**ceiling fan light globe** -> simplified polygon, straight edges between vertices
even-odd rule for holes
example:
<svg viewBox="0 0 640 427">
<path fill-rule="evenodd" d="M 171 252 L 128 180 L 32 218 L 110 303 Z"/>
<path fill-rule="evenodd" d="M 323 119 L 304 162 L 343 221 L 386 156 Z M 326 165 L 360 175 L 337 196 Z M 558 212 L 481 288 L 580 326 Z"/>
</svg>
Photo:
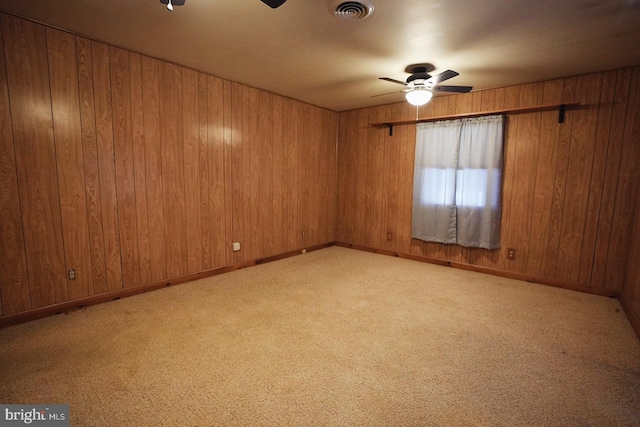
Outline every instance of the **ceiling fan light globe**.
<svg viewBox="0 0 640 427">
<path fill-rule="evenodd" d="M 405 97 L 408 102 L 413 105 L 418 106 L 424 105 L 428 103 L 431 99 L 433 95 L 432 92 L 426 89 L 420 89 L 416 88 L 406 93 Z"/>
</svg>

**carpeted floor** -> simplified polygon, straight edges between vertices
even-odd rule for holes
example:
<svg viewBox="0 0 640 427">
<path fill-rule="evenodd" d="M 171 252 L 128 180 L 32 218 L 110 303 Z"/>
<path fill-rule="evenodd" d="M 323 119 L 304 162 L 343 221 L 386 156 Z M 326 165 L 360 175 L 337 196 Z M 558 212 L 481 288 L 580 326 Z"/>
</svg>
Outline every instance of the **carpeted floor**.
<svg viewBox="0 0 640 427">
<path fill-rule="evenodd" d="M 477 426 L 640 426 L 640 343 L 616 300 L 338 247 L 332 247 L 315 252 L 0 330 L 0 403 L 70 403 L 71 425 L 86 426 Z"/>
</svg>

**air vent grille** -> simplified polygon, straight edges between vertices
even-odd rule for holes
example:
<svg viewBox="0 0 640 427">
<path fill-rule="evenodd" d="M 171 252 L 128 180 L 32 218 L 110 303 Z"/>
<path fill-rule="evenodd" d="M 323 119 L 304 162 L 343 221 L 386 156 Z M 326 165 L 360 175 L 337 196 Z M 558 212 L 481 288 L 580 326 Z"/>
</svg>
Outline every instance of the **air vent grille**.
<svg viewBox="0 0 640 427">
<path fill-rule="evenodd" d="M 333 3 L 332 12 L 337 18 L 345 20 L 356 21 L 364 19 L 371 15 L 374 9 L 374 7 L 372 3 L 366 0 L 360 1 L 344 1 L 340 0 Z"/>
</svg>

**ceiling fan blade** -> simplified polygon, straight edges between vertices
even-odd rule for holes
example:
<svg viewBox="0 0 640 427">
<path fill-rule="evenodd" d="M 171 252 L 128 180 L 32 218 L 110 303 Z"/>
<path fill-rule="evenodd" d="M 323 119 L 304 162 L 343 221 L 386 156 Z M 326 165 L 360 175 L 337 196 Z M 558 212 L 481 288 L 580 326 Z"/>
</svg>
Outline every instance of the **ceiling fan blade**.
<svg viewBox="0 0 640 427">
<path fill-rule="evenodd" d="M 371 97 L 377 97 L 389 95 L 406 92 L 409 90 L 402 90 L 400 91 L 396 91 L 390 92 L 374 95 Z"/>
<path fill-rule="evenodd" d="M 425 83 L 436 85 L 439 83 L 457 76 L 459 75 L 459 73 L 455 71 L 451 70 L 447 70 L 439 74 L 431 76 L 428 80 L 425 81 Z"/>
<path fill-rule="evenodd" d="M 394 83 L 404 85 L 402 86 L 406 86 L 406 84 L 405 82 L 394 79 L 387 77 L 379 77 L 380 80 L 382 80 Z"/>
<path fill-rule="evenodd" d="M 432 88 L 433 91 L 445 92 L 466 93 L 470 92 L 473 88 L 470 86 L 445 86 L 447 85 L 441 86 L 439 85 Z"/>
<path fill-rule="evenodd" d="M 260 0 L 264 3 L 270 7 L 274 9 L 279 7 L 283 4 L 284 4 L 286 0 Z"/>
</svg>

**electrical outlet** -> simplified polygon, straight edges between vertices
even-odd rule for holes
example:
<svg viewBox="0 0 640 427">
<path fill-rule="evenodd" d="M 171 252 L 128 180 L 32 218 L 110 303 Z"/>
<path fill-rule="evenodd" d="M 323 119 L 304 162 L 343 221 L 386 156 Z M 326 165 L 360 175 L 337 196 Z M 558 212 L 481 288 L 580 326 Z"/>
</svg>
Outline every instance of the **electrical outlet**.
<svg viewBox="0 0 640 427">
<path fill-rule="evenodd" d="M 73 269 L 69 269 L 68 272 L 68 280 L 75 280 L 76 278 L 76 271 Z"/>
<path fill-rule="evenodd" d="M 512 260 L 516 259 L 515 258 L 515 249 L 513 248 L 508 248 L 507 251 L 507 259 Z"/>
<path fill-rule="evenodd" d="M 301 234 L 302 234 L 302 237 L 305 237 L 306 233 L 304 230 L 303 230 Z"/>
<path fill-rule="evenodd" d="M 232 249 L 235 253 L 236 252 L 240 250 L 240 243 L 238 242 L 234 242 L 232 245 Z"/>
<path fill-rule="evenodd" d="M 387 235 L 387 240 L 390 241 L 394 238 L 393 237 L 392 232 L 388 232 Z"/>
</svg>

